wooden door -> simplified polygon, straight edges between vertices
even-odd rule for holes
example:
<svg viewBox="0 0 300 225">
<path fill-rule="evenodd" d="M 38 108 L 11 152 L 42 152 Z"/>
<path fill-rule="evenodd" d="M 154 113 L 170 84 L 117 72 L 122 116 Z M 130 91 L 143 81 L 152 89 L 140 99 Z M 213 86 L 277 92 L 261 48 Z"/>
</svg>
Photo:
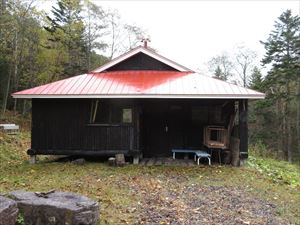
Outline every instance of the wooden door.
<svg viewBox="0 0 300 225">
<path fill-rule="evenodd" d="M 184 107 L 184 105 L 180 104 L 174 104 L 169 106 L 168 115 L 168 127 L 169 145 L 170 149 L 176 148 L 179 149 L 183 149 L 187 146 L 185 146 L 186 126 L 185 118 L 186 118 Z"/>
<path fill-rule="evenodd" d="M 144 145 L 144 149 L 143 153 L 145 157 L 164 156 L 169 156 L 171 155 L 169 147 L 168 127 L 167 120 L 167 109 L 166 105 L 161 104 L 157 103 L 150 106 L 144 110 L 143 117 L 144 141 L 143 139 Z"/>
</svg>

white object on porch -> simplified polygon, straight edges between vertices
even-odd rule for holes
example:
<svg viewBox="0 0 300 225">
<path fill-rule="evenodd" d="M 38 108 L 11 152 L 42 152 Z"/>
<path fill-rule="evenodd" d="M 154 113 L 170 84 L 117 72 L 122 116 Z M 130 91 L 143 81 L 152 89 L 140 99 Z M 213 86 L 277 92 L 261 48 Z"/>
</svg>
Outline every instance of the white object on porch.
<svg viewBox="0 0 300 225">
<path fill-rule="evenodd" d="M 194 153 L 194 160 L 198 162 L 197 163 L 199 166 L 199 162 L 201 158 L 207 158 L 210 166 L 211 164 L 211 155 L 205 151 L 201 150 L 197 150 L 181 149 L 172 149 L 173 157 L 174 160 L 176 157 L 176 153 Z"/>
</svg>

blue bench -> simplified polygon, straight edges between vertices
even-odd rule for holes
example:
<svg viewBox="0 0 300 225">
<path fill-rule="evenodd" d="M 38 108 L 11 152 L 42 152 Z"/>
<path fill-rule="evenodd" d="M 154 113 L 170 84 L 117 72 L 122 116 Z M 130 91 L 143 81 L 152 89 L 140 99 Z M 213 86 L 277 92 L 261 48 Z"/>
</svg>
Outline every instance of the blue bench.
<svg viewBox="0 0 300 225">
<path fill-rule="evenodd" d="M 205 151 L 201 150 L 196 150 L 180 149 L 172 149 L 173 157 L 174 160 L 176 157 L 176 153 L 194 153 L 194 160 L 198 162 L 197 163 L 199 166 L 199 162 L 201 158 L 207 158 L 210 166 L 211 164 L 211 155 Z"/>
</svg>

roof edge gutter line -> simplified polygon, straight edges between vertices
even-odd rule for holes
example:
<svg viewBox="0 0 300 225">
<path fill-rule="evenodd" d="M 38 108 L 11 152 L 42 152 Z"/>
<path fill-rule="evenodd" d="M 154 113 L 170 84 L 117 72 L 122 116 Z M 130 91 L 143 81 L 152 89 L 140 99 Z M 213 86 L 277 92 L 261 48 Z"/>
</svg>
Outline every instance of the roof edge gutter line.
<svg viewBox="0 0 300 225">
<path fill-rule="evenodd" d="M 151 98 L 164 99 L 162 98 L 171 99 L 223 99 L 264 99 L 266 95 L 187 95 L 170 95 L 166 94 L 156 95 L 142 94 L 136 95 L 132 94 L 126 95 L 119 95 L 115 94 L 117 95 L 12 95 L 13 98 L 22 99 L 34 99 L 32 98 L 41 99 L 51 99 L 49 98 L 58 99 L 74 99 L 101 98 L 137 98 L 141 99 L 146 98 Z"/>
</svg>

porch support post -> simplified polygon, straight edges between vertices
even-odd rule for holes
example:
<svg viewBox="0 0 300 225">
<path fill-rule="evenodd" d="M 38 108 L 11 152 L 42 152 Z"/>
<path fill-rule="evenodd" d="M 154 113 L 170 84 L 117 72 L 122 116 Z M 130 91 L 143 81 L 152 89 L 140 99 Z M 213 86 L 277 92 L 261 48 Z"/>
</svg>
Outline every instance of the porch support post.
<svg viewBox="0 0 300 225">
<path fill-rule="evenodd" d="M 248 100 L 240 100 L 239 103 L 239 129 L 240 147 L 240 164 L 243 165 L 247 159 L 248 157 Z"/>
</svg>

